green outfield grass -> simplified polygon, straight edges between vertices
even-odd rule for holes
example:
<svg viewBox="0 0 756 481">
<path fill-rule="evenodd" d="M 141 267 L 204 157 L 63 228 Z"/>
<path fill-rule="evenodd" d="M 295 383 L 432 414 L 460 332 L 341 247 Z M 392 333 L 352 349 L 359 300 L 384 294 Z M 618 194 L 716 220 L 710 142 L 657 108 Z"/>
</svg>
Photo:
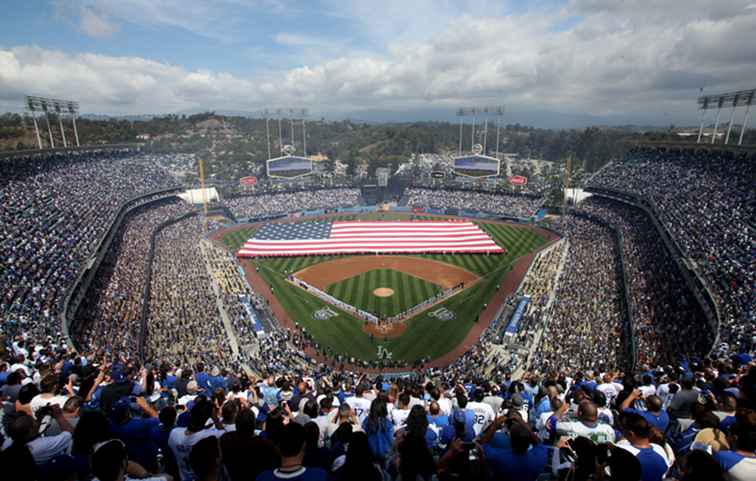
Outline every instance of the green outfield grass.
<svg viewBox="0 0 756 481">
<path fill-rule="evenodd" d="M 479 282 L 459 294 L 407 321 L 407 329 L 401 337 L 387 340 L 370 338 L 362 329 L 363 322 L 327 304 L 303 290 L 286 281 L 286 276 L 309 266 L 331 259 L 336 256 L 285 257 L 255 260 L 263 277 L 273 289 L 276 296 L 292 319 L 304 327 L 322 346 L 326 346 L 332 352 L 367 360 L 377 359 L 378 344 L 391 352 L 394 358 L 411 362 L 424 357 L 437 358 L 447 353 L 459 345 L 475 322 L 516 259 L 543 245 L 547 240 L 530 230 L 512 225 L 479 223 L 480 227 L 487 231 L 497 243 L 508 251 L 501 255 L 426 255 L 420 256 L 461 267 L 482 276 Z M 337 316 L 323 321 L 315 320 L 312 313 L 326 306 L 337 312 Z M 429 315 L 441 306 L 455 314 L 454 320 L 442 321 Z M 232 238 L 223 238 L 226 245 L 234 251 L 249 235 L 248 231 L 240 243 Z M 428 218 L 422 216 L 392 215 L 391 219 Z M 358 287 L 352 286 L 358 289 L 357 294 L 344 287 L 341 295 L 360 296 Z M 345 220 L 366 217 L 350 215 L 344 216 Z M 232 234 L 238 239 L 242 231 Z"/>
<path fill-rule="evenodd" d="M 223 242 L 229 250 L 235 253 L 254 233 L 256 230 L 256 228 L 246 228 L 236 231 L 228 233 L 222 238 Z"/>
<path fill-rule="evenodd" d="M 442 291 L 440 286 L 398 271 L 390 269 L 375 269 L 363 273 L 359 275 L 330 285 L 326 288 L 327 293 L 357 308 L 374 314 L 380 318 L 393 316 L 410 308 Z M 378 297 L 372 292 L 377 288 L 383 287 L 394 289 L 394 295 L 387 297 Z"/>
</svg>

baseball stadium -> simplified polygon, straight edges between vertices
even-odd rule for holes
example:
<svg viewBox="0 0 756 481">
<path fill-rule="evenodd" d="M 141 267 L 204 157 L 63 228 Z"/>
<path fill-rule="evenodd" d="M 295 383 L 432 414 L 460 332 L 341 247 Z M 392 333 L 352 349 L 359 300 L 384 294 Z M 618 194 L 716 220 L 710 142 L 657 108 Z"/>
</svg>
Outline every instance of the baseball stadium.
<svg viewBox="0 0 756 481">
<path fill-rule="evenodd" d="M 756 481 L 756 131 L 752 122 L 756 95 L 756 5 L 753 0 L 691 1 L 408 2 L 183 0 L 179 1 L 7 0 L 0 22 L 0 399 L 0 481 Z"/>
</svg>

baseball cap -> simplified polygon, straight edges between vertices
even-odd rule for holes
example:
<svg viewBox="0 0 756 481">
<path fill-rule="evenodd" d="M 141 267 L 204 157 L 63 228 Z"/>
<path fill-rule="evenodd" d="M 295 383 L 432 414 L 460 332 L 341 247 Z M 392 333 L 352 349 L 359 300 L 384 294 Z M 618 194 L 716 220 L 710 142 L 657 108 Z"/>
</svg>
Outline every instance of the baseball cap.
<svg viewBox="0 0 756 481">
<path fill-rule="evenodd" d="M 114 364 L 111 369 L 111 379 L 116 383 L 122 383 L 126 381 L 127 377 L 125 371 L 124 366 L 120 364 Z"/>
</svg>

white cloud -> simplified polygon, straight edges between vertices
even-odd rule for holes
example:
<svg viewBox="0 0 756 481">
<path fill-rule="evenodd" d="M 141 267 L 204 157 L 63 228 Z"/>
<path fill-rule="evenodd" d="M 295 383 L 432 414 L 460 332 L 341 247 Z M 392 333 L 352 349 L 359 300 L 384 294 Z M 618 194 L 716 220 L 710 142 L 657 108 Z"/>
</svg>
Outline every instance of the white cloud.
<svg viewBox="0 0 756 481">
<path fill-rule="evenodd" d="M 81 99 L 84 111 L 112 113 L 152 113 L 202 109 L 256 110 L 273 105 L 301 105 L 315 112 L 373 109 L 409 110 L 432 107 L 452 110 L 459 105 L 488 102 L 506 103 L 510 110 L 546 110 L 603 115 L 650 112 L 659 116 L 671 113 L 695 119 L 695 98 L 701 86 L 710 91 L 754 87 L 756 55 L 750 46 L 756 43 L 756 12 L 737 0 L 725 5 L 709 5 L 702 0 L 669 0 L 658 5 L 636 0 L 620 1 L 574 0 L 561 9 L 494 16 L 450 16 L 453 6 L 428 15 L 429 28 L 421 36 L 403 35 L 404 27 L 375 27 L 375 38 L 384 38 L 383 48 L 367 52 L 353 49 L 346 37 L 325 37 L 304 33 L 278 32 L 271 40 L 291 51 L 301 68 L 272 70 L 248 79 L 222 72 L 194 70 L 141 58 L 81 54 L 74 55 L 27 46 L 0 50 L 0 100 L 6 107 L 20 105 L 20 96 L 28 92 Z M 416 24 L 423 23 L 412 2 L 403 2 L 408 7 L 394 22 L 409 17 Z M 397 16 L 398 3 L 390 2 L 387 13 L 375 8 L 375 17 L 384 21 Z M 562 29 L 564 18 L 578 18 L 574 24 Z M 358 25 L 379 24 L 357 17 Z M 692 2 L 699 11 L 692 14 L 685 6 Z"/>
<path fill-rule="evenodd" d="M 99 14 L 91 7 L 83 7 L 81 10 L 80 17 L 79 30 L 86 35 L 99 38 L 106 38 L 118 31 L 118 26 Z"/>
</svg>

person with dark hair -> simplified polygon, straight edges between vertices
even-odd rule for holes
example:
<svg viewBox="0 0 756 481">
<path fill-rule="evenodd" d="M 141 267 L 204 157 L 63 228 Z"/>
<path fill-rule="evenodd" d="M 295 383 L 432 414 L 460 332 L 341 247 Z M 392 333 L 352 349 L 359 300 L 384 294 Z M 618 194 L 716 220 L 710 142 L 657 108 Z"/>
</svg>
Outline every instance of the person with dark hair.
<svg viewBox="0 0 756 481">
<path fill-rule="evenodd" d="M 355 432 L 350 434 L 346 454 L 336 459 L 333 466 L 333 478 L 337 481 L 350 481 L 354 480 L 371 481 L 382 481 L 384 478 L 384 473 L 380 466 L 374 462 L 368 441 L 367 435 L 363 432 Z"/>
<path fill-rule="evenodd" d="M 40 408 L 54 404 L 60 405 L 61 409 L 70 396 L 68 395 L 58 395 L 57 393 L 59 385 L 59 376 L 51 372 L 44 376 L 40 381 L 40 393 L 31 400 L 31 404 L 32 414 L 36 416 L 36 414 Z"/>
<path fill-rule="evenodd" d="M 426 440 L 427 448 L 432 451 L 438 443 L 438 436 L 434 430 L 430 429 L 425 409 L 421 405 L 416 405 L 412 407 L 406 420 L 405 427 L 396 432 L 399 437 L 399 442 L 401 442 L 401 437 L 412 434 L 419 436 Z"/>
<path fill-rule="evenodd" d="M 369 414 L 362 424 L 362 428 L 366 432 L 371 449 L 375 460 L 382 464 L 387 458 L 393 442 L 394 426 L 391 420 L 388 419 L 388 412 L 385 399 L 379 395 L 371 404 Z"/>
<path fill-rule="evenodd" d="M 235 430 L 236 417 L 240 409 L 240 401 L 237 399 L 232 399 L 223 403 L 221 411 L 222 417 L 222 422 L 224 427 L 224 431 L 229 432 Z"/>
<path fill-rule="evenodd" d="M 681 461 L 681 472 L 680 481 L 725 481 L 723 469 L 712 455 L 705 451 L 698 449 L 694 449 L 687 454 Z"/>
<path fill-rule="evenodd" d="M 93 447 L 93 451 L 91 457 L 91 470 L 97 481 L 131 481 L 134 479 L 139 479 L 142 481 L 173 481 L 169 475 L 165 474 L 150 477 L 143 475 L 138 478 L 131 478 L 127 474 L 127 470 L 129 465 L 127 448 L 120 439 L 111 439 L 97 444 Z"/>
<path fill-rule="evenodd" d="M 168 444 L 174 454 L 179 470 L 181 481 L 190 481 L 194 478 L 188 458 L 194 444 L 209 436 L 218 437 L 224 434 L 223 426 L 219 418 L 220 407 L 201 395 L 196 400 L 190 412 L 189 423 L 187 427 L 177 427 L 172 430 L 168 440 Z M 208 427 L 207 423 L 211 418 L 213 425 Z"/>
<path fill-rule="evenodd" d="M 725 478 L 729 481 L 751 481 L 756 479 L 756 411 L 748 409 L 741 409 L 736 414 L 736 423 L 730 427 L 730 442 L 731 450 L 721 450 L 713 455 L 725 472 Z"/>
<path fill-rule="evenodd" d="M 395 474 L 394 479 L 398 481 L 415 481 L 419 480 L 428 481 L 432 479 L 437 473 L 437 467 L 431 451 L 428 447 L 426 439 L 417 429 L 413 428 L 405 433 L 397 443 L 397 449 L 398 457 L 395 457 L 390 465 L 389 471 Z"/>
<path fill-rule="evenodd" d="M 540 441 L 538 437 L 518 415 L 512 415 L 507 418 L 499 417 L 494 422 L 484 433 L 480 441 L 484 446 L 484 453 L 487 464 L 495 479 L 513 479 L 525 481 L 534 481 L 544 470 L 548 456 L 547 448 Z M 493 438 L 493 433 L 506 424 L 508 428 L 510 443 L 509 448 L 494 447 L 486 444 L 488 440 Z"/>
<path fill-rule="evenodd" d="M 153 431 L 159 427 L 160 421 L 154 409 L 141 396 L 136 398 L 136 403 L 146 417 L 139 417 L 131 415 L 131 403 L 129 398 L 123 398 L 117 401 L 112 405 L 110 413 L 111 417 L 111 431 L 114 437 L 122 440 L 126 445 L 130 459 L 138 463 L 147 469 L 153 471 L 157 469 L 155 461 L 158 447 L 154 442 Z"/>
<path fill-rule="evenodd" d="M 613 428 L 606 424 L 599 422 L 598 415 L 598 410 L 595 404 L 588 400 L 584 400 L 579 403 L 577 414 L 578 419 L 575 421 L 563 420 L 569 407 L 569 403 L 565 402 L 560 409 L 553 414 L 547 421 L 547 428 L 550 434 L 556 433 L 558 436 L 565 435 L 571 438 L 580 437 L 586 437 L 596 443 L 602 443 L 613 442 L 615 438 L 615 433 Z"/>
<path fill-rule="evenodd" d="M 164 461 L 165 471 L 173 477 L 178 479 L 178 468 L 175 457 L 168 444 L 169 437 L 172 430 L 175 426 L 177 416 L 177 412 L 175 406 L 166 406 L 158 413 L 159 424 L 151 430 L 150 435 L 153 443 L 159 449 L 159 453 L 162 453 Z"/>
<path fill-rule="evenodd" d="M 19 392 L 22 386 L 21 382 L 23 378 L 20 371 L 14 371 L 9 373 L 6 379 L 6 383 L 0 387 L 0 397 L 4 397 L 8 402 L 15 403 L 18 397 Z"/>
<path fill-rule="evenodd" d="M 264 428 L 262 434 L 262 436 L 272 441 L 276 445 L 278 446 L 282 440 L 282 434 L 285 424 L 285 413 L 279 406 L 268 413 L 265 419 Z"/>
<path fill-rule="evenodd" d="M 633 390 L 629 396 L 623 401 L 619 408 L 620 412 L 634 413 L 642 416 L 647 422 L 663 432 L 665 432 L 669 424 L 669 416 L 662 408 L 663 404 L 661 398 L 654 394 L 643 398 L 643 392 L 640 388 Z M 641 410 L 630 407 L 637 399 L 643 399 L 645 402 L 646 410 Z"/>
<path fill-rule="evenodd" d="M 617 443 L 617 446 L 630 452 L 639 460 L 641 467 L 641 481 L 662 481 L 672 464 L 662 446 L 650 442 L 651 432 L 651 426 L 642 415 L 634 413 L 623 413 L 621 417 L 624 439 Z"/>
<path fill-rule="evenodd" d="M 306 436 L 306 441 L 305 456 L 302 464 L 307 467 L 318 467 L 327 470 L 330 468 L 331 460 L 331 455 L 328 449 L 319 446 L 319 440 L 320 434 L 318 426 L 313 420 L 304 425 Z"/>
<path fill-rule="evenodd" d="M 473 412 L 473 428 L 476 435 L 480 434 L 486 427 L 494 421 L 495 417 L 495 412 L 491 406 L 483 402 L 486 393 L 481 389 L 477 389 L 474 394 L 474 400 L 467 403 L 466 408 Z M 520 402 L 520 406 L 518 407 L 513 406 L 513 408 L 518 409 L 522 407 L 522 402 Z M 522 400 L 521 396 L 515 395 L 521 400 Z"/>
<path fill-rule="evenodd" d="M 692 408 L 698 402 L 699 392 L 694 389 L 695 379 L 693 373 L 685 373 L 681 378 L 680 383 L 681 389 L 674 394 L 668 408 L 669 415 L 676 419 L 692 417 Z"/>
<path fill-rule="evenodd" d="M 391 412 L 390 417 L 397 430 L 403 427 L 410 411 L 410 394 L 406 391 L 403 392 L 398 395 L 398 404 Z"/>
<path fill-rule="evenodd" d="M 6 449 L 0 452 L 0 466 L 4 466 L 3 476 L 12 479 L 22 481 L 38 479 L 38 468 L 28 443 L 35 434 L 35 419 L 26 413 L 18 411 L 7 415 L 3 419 L 6 433 L 12 442 Z M 56 454 L 64 452 L 64 449 L 56 449 Z"/>
<path fill-rule="evenodd" d="M 344 402 L 347 402 L 354 411 L 361 424 L 363 424 L 368 417 L 368 413 L 372 408 L 372 402 L 364 395 L 370 392 L 370 387 L 367 383 L 363 382 L 358 384 L 355 390 L 355 395 L 350 397 L 345 398 Z"/>
<path fill-rule="evenodd" d="M 35 383 L 29 383 L 22 386 L 19 391 L 15 404 L 15 411 L 19 411 L 24 412 L 32 417 L 33 415 L 31 404 L 32 399 L 40 393 Z"/>
<path fill-rule="evenodd" d="M 221 463 L 221 452 L 218 445 L 218 438 L 211 436 L 203 439 L 196 443 L 192 448 L 189 457 L 189 462 L 192 470 L 196 477 L 197 481 L 217 481 L 220 479 Z"/>
<path fill-rule="evenodd" d="M 255 478 L 264 471 L 280 467 L 280 455 L 277 448 L 271 440 L 255 435 L 256 418 L 253 411 L 245 407 L 236 415 L 236 427 L 235 431 L 224 433 L 220 439 L 220 444 L 223 462 L 231 481 L 243 481 Z"/>
<path fill-rule="evenodd" d="M 329 475 L 323 470 L 319 468 L 305 467 L 303 464 L 305 453 L 306 437 L 305 428 L 299 424 L 293 422 L 286 425 L 283 430 L 280 446 L 281 464 L 279 468 L 265 471 L 258 475 L 256 481 L 273 481 L 277 480 L 298 481 L 326 481 Z"/>
</svg>

